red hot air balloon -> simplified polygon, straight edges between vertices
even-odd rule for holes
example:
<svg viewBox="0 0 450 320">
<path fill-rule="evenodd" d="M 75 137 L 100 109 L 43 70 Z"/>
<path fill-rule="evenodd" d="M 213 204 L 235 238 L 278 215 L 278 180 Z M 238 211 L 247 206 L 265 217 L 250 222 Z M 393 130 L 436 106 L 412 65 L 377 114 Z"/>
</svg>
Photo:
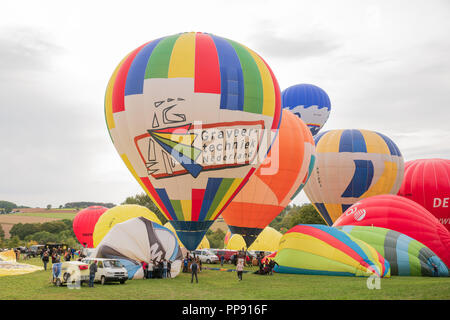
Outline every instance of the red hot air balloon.
<svg viewBox="0 0 450 320">
<path fill-rule="evenodd" d="M 76 236 L 79 242 L 85 247 L 89 248 L 93 248 L 93 232 L 96 224 L 101 215 L 105 212 L 108 208 L 101 206 L 91 206 L 78 212 L 73 221 L 73 229 Z"/>
<path fill-rule="evenodd" d="M 334 227 L 347 225 L 366 226 L 371 226 L 389 229 L 402 233 L 422 243 L 435 253 L 447 266 L 450 266 L 450 252 L 448 249 L 450 246 L 450 232 L 428 211 L 420 205 L 413 201 L 406 198 L 395 195 L 386 195 L 374 196 L 364 199 L 356 203 L 349 208 L 337 219 L 333 225 Z"/>
<path fill-rule="evenodd" d="M 444 159 L 421 159 L 405 162 L 405 170 L 404 179 L 399 191 L 398 195 L 405 197 L 418 203 L 429 211 L 450 231 L 450 160 Z"/>
</svg>

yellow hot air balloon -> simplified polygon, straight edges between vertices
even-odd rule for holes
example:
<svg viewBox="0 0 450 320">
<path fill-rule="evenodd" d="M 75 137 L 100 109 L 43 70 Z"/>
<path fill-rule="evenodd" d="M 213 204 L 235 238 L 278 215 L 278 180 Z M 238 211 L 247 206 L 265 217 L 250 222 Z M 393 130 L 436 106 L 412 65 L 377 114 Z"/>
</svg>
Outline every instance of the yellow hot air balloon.
<svg viewBox="0 0 450 320">
<path fill-rule="evenodd" d="M 151 211 L 147 208 L 143 206 L 132 204 L 127 204 L 125 205 L 120 205 L 107 210 L 102 215 L 97 222 L 93 234 L 93 243 L 95 248 L 99 244 L 104 237 L 111 229 L 115 225 L 133 218 L 142 217 L 157 223 L 162 224 L 156 214 Z"/>
</svg>

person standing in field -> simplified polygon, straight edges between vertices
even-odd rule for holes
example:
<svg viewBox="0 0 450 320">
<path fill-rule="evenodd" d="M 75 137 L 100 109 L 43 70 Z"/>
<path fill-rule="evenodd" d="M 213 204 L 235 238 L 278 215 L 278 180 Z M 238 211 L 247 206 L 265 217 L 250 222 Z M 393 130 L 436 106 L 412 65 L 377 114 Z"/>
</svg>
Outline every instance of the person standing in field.
<svg viewBox="0 0 450 320">
<path fill-rule="evenodd" d="M 197 260 L 193 260 L 190 267 L 191 267 L 192 274 L 191 279 L 191 283 L 193 283 L 194 276 L 195 276 L 196 282 L 197 284 L 198 282 L 198 274 L 197 276 L 198 270 L 198 265 L 196 261 Z"/>
<path fill-rule="evenodd" d="M 89 273 L 90 271 L 89 280 L 89 287 L 94 287 L 94 284 L 95 274 L 97 271 L 97 262 L 95 259 L 94 261 L 89 267 Z"/>
<path fill-rule="evenodd" d="M 47 251 L 45 251 L 42 257 L 42 259 L 44 266 L 44 270 L 47 270 L 47 265 L 49 261 L 49 256 Z"/>
<path fill-rule="evenodd" d="M 167 262 L 165 258 L 162 260 L 163 264 L 163 278 L 167 278 Z"/>
<path fill-rule="evenodd" d="M 167 278 L 171 278 L 171 262 L 169 259 L 167 262 Z"/>
<path fill-rule="evenodd" d="M 148 265 L 147 278 L 152 278 L 153 276 L 153 269 L 154 263 L 152 259 L 150 259 Z"/>
<path fill-rule="evenodd" d="M 240 281 L 242 280 L 242 277 L 244 266 L 245 261 L 241 254 L 239 255 L 236 266 L 236 269 L 239 282 Z"/>
</svg>

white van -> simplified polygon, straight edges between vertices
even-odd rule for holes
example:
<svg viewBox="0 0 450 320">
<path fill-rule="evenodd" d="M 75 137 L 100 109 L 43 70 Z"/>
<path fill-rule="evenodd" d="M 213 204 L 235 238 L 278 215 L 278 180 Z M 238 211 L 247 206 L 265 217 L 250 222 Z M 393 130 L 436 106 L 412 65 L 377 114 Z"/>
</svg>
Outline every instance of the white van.
<svg viewBox="0 0 450 320">
<path fill-rule="evenodd" d="M 192 252 L 192 254 L 199 258 L 202 263 L 206 263 L 209 264 L 213 263 L 217 263 L 220 261 L 219 260 L 218 256 L 211 251 L 207 249 L 199 249 L 201 250 L 196 250 Z"/>
<path fill-rule="evenodd" d="M 85 258 L 81 261 L 90 265 L 95 261 L 97 261 L 97 271 L 95 275 L 94 281 L 97 282 L 99 281 L 102 285 L 108 282 L 119 282 L 123 285 L 128 278 L 128 273 L 124 266 L 122 265 L 120 261 L 116 259 L 96 258 Z"/>
</svg>

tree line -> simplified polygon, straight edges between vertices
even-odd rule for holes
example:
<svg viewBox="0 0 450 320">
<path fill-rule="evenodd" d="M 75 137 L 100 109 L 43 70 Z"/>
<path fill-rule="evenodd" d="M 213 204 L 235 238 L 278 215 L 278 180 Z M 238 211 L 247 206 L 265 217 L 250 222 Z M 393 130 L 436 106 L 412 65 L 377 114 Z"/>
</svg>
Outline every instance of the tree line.
<svg viewBox="0 0 450 320">
<path fill-rule="evenodd" d="M 117 206 L 113 203 L 93 202 L 83 201 L 79 201 L 81 202 L 70 202 L 65 204 L 64 207 L 65 208 L 72 208 L 81 209 L 86 208 L 92 206 L 102 206 L 107 208 L 111 208 L 115 206 Z"/>
<path fill-rule="evenodd" d="M 20 246 L 28 246 L 32 244 L 59 243 L 67 244 L 70 247 L 80 247 L 73 231 L 72 220 L 65 219 L 61 220 L 42 223 L 19 223 L 14 225 L 9 232 L 10 234 L 10 239 L 5 239 L 5 234 L 0 224 L 0 247 L 14 248 Z"/>
</svg>

